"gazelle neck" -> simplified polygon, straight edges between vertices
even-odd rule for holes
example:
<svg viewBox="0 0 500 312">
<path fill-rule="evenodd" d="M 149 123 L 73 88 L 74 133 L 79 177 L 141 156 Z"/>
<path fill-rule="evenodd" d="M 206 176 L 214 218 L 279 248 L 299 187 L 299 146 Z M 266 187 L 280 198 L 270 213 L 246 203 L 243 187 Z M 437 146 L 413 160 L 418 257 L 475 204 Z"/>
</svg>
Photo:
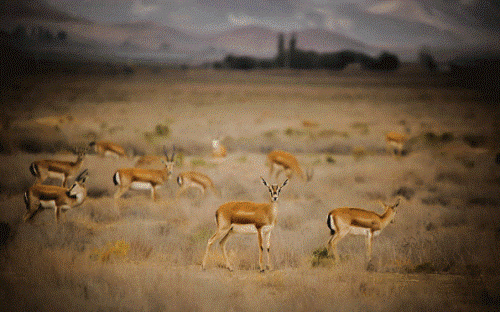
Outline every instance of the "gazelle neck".
<svg viewBox="0 0 500 312">
<path fill-rule="evenodd" d="M 383 228 L 389 224 L 394 218 L 395 216 L 395 212 L 394 208 L 390 207 L 387 207 L 383 214 L 380 216 L 381 222 L 381 228 Z"/>
</svg>

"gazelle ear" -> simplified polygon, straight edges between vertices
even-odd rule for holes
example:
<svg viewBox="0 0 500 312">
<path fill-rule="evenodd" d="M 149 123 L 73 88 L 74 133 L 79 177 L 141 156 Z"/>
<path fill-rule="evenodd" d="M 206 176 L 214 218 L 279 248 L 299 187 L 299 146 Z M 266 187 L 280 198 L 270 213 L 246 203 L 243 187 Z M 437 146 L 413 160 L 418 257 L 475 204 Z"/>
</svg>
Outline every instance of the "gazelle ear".
<svg viewBox="0 0 500 312">
<path fill-rule="evenodd" d="M 269 189 L 270 187 L 266 181 L 265 182 L 264 178 L 260 177 L 264 185 L 268 187 Z"/>
<path fill-rule="evenodd" d="M 401 198 L 399 197 L 398 196 L 396 203 L 391 207 L 396 208 L 400 203 Z"/>
</svg>

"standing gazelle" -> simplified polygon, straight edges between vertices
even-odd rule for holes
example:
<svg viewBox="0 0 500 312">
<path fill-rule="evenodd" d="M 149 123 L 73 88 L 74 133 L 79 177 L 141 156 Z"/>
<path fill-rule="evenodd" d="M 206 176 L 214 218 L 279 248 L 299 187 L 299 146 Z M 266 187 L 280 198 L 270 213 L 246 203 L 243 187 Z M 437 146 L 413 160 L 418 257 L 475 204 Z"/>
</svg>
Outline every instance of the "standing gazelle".
<svg viewBox="0 0 500 312">
<path fill-rule="evenodd" d="M 188 172 L 183 172 L 179 174 L 177 178 L 177 182 L 180 187 L 176 195 L 177 198 L 186 191 L 190 188 L 197 188 L 201 190 L 202 195 L 205 195 L 207 189 L 211 189 L 217 196 L 220 196 L 220 192 L 209 177 L 199 172 L 193 171 L 186 171 Z"/>
<path fill-rule="evenodd" d="M 151 197 L 153 201 L 157 199 L 156 191 L 158 187 L 162 185 L 171 178 L 173 172 L 175 153 L 175 146 L 170 158 L 168 158 L 168 151 L 164 147 L 164 152 L 166 156 L 166 160 L 161 160 L 166 167 L 160 170 L 155 169 L 133 168 L 126 168 L 118 169 L 113 176 L 113 180 L 115 185 L 119 186 L 119 189 L 114 193 L 114 198 L 117 199 L 126 192 L 129 188 L 141 190 L 151 190 Z"/>
<path fill-rule="evenodd" d="M 374 212 L 356 208 L 342 207 L 344 208 L 336 208 L 329 213 L 327 219 L 327 224 L 331 231 L 331 237 L 328 243 L 328 248 L 329 254 L 333 254 L 335 260 L 339 260 L 337 249 L 338 242 L 346 235 L 350 233 L 356 235 L 367 235 L 367 257 L 369 261 L 371 257 L 373 236 L 379 234 L 387 225 L 393 221 L 396 213 L 395 208 L 400 204 L 400 198 L 398 198 L 395 204 L 391 206 L 380 202 L 380 203 L 385 209 L 384 213 L 380 215 Z"/>
<path fill-rule="evenodd" d="M 75 181 L 70 188 L 51 185 L 36 184 L 32 186 L 25 192 L 24 197 L 27 211 L 24 217 L 25 222 L 29 220 L 38 212 L 43 208 L 53 208 L 55 211 L 55 218 L 58 223 L 61 210 L 66 210 L 78 206 L 83 203 L 87 195 L 87 191 L 85 186 L 85 182 L 87 174 L 87 168 L 77 176 Z"/>
<path fill-rule="evenodd" d="M 217 209 L 216 214 L 217 229 L 215 233 L 208 241 L 205 253 L 202 262 L 202 269 L 205 268 L 207 258 L 210 248 L 216 240 L 220 239 L 220 246 L 222 250 L 226 266 L 231 272 L 233 269 L 229 263 L 226 250 L 225 245 L 230 235 L 234 232 L 244 234 L 253 234 L 257 233 L 258 237 L 259 251 L 259 264 L 261 272 L 270 268 L 269 263 L 270 235 L 275 225 L 278 211 L 278 197 L 282 188 L 287 183 L 288 179 L 280 186 L 274 184 L 269 186 L 267 182 L 261 177 L 263 184 L 268 187 L 271 197 L 271 203 L 239 202 L 229 202 L 222 205 Z M 263 257 L 264 247 L 267 255 L 267 264 L 264 268 Z"/>
<path fill-rule="evenodd" d="M 66 184 L 69 178 L 72 178 L 76 176 L 80 170 L 82 166 L 85 154 L 84 150 L 80 150 L 77 157 L 76 161 L 46 160 L 40 160 L 34 161 L 29 168 L 32 175 L 36 177 L 35 184 L 40 184 L 49 178 L 55 178 L 61 180 L 61 186 L 66 187 Z"/>
<path fill-rule="evenodd" d="M 299 164 L 296 158 L 291 154 L 287 152 L 279 150 L 271 151 L 267 156 L 267 164 L 270 168 L 270 177 L 273 174 L 275 167 L 277 168 L 276 179 L 283 170 L 288 179 L 290 179 L 294 173 L 301 177 L 301 179 L 307 182 L 311 180 L 313 175 L 313 171 L 307 171 L 304 173 Z"/>
</svg>

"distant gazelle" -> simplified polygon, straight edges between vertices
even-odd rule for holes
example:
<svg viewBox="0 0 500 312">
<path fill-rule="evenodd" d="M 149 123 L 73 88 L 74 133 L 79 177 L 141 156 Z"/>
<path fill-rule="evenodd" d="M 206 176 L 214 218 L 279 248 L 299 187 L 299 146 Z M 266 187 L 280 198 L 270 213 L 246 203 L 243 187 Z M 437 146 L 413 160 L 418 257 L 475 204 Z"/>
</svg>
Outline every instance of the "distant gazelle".
<svg viewBox="0 0 500 312">
<path fill-rule="evenodd" d="M 104 157 L 114 157 L 118 158 L 123 157 L 127 157 L 127 155 L 125 149 L 121 146 L 115 143 L 108 141 L 100 141 L 96 142 L 94 141 L 89 144 L 89 145 L 99 156 Z"/>
<path fill-rule="evenodd" d="M 162 170 L 155 169 L 133 168 L 126 168 L 118 169 L 113 176 L 113 180 L 115 185 L 119 186 L 119 189 L 114 193 L 114 198 L 117 199 L 122 195 L 130 188 L 140 190 L 151 190 L 151 199 L 156 200 L 157 198 L 156 191 L 158 187 L 162 185 L 171 178 L 173 172 L 175 153 L 175 149 L 172 153 L 171 157 L 168 159 L 168 151 L 164 149 L 166 160 L 162 160 L 162 162 L 165 166 Z"/>
<path fill-rule="evenodd" d="M 361 235 L 367 235 L 367 255 L 368 261 L 371 257 L 373 236 L 379 234 L 387 225 L 393 221 L 396 213 L 395 208 L 400 204 L 400 198 L 398 198 L 395 204 L 391 206 L 380 202 L 380 203 L 385 209 L 384 213 L 380 215 L 374 212 L 356 208 L 343 207 L 332 210 L 327 217 L 327 224 L 331 231 L 331 237 L 328 243 L 328 250 L 330 255 L 333 253 L 335 260 L 339 260 L 337 249 L 337 245 L 340 240 L 348 234 Z"/>
<path fill-rule="evenodd" d="M 227 153 L 225 146 L 221 144 L 220 140 L 218 139 L 213 139 L 212 142 L 212 156 L 215 158 L 222 158 L 226 157 Z"/>
<path fill-rule="evenodd" d="M 304 173 L 299 164 L 296 158 L 291 154 L 287 152 L 279 150 L 274 150 L 267 155 L 267 165 L 269 165 L 270 169 L 269 175 L 272 176 L 275 168 L 277 169 L 276 174 L 276 180 L 280 174 L 283 170 L 288 179 L 291 179 L 294 173 L 298 175 L 301 179 L 305 181 L 309 181 L 312 179 L 313 173 L 312 171 L 307 171 Z"/>
<path fill-rule="evenodd" d="M 139 157 L 136 162 L 135 161 L 134 167 L 139 168 L 154 168 L 167 161 L 167 156 L 149 155 L 144 155 L 140 157 Z"/>
<path fill-rule="evenodd" d="M 85 151 L 78 151 L 78 155 L 76 161 L 46 160 L 40 160 L 34 161 L 29 168 L 32 175 L 36 177 L 35 184 L 40 184 L 49 178 L 61 179 L 61 186 L 65 187 L 69 178 L 77 177 L 76 176 L 81 169 L 85 155 Z"/>
<path fill-rule="evenodd" d="M 408 139 L 407 135 L 392 131 L 387 133 L 385 137 L 386 145 L 388 150 L 391 154 L 396 155 L 402 156 L 404 147 Z"/>
<path fill-rule="evenodd" d="M 75 181 L 70 188 L 51 185 L 36 184 L 32 186 L 25 192 L 24 197 L 27 211 L 23 218 L 25 222 L 29 220 L 38 212 L 43 208 L 53 208 L 55 211 L 55 218 L 58 223 L 59 219 L 60 213 L 63 210 L 67 210 L 82 204 L 88 194 L 85 186 L 85 182 L 87 174 L 87 168 L 77 176 Z"/>
<path fill-rule="evenodd" d="M 287 183 L 288 179 L 280 186 L 274 184 L 270 186 L 263 178 L 261 178 L 264 185 L 268 187 L 271 197 L 271 203 L 239 202 L 229 202 L 222 205 L 217 209 L 216 214 L 217 229 L 214 235 L 208 241 L 204 257 L 202 263 L 202 270 L 206 267 L 207 257 L 211 246 L 219 239 L 226 266 L 231 272 L 233 269 L 228 260 L 227 253 L 225 245 L 230 235 L 234 233 L 249 234 L 257 234 L 259 247 L 259 264 L 261 272 L 270 268 L 269 262 L 270 236 L 271 232 L 275 225 L 278 211 L 278 197 L 282 188 Z M 267 264 L 264 268 L 263 257 L 263 253 L 266 249 L 267 259 Z"/>
<path fill-rule="evenodd" d="M 207 189 L 211 189 L 214 194 L 220 196 L 220 192 L 215 186 L 211 179 L 207 176 L 199 172 L 193 171 L 187 171 L 189 172 L 184 172 L 178 175 L 177 182 L 180 187 L 177 192 L 176 197 L 178 197 L 185 192 L 190 188 L 199 188 L 203 196 Z"/>
</svg>

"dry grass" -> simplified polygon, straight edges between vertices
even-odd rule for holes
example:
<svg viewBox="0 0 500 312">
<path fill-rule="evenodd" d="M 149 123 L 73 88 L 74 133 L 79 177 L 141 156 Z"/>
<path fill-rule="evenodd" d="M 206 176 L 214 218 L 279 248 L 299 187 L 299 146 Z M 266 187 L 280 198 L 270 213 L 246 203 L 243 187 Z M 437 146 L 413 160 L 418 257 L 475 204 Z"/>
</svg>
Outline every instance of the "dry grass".
<svg viewBox="0 0 500 312">
<path fill-rule="evenodd" d="M 365 85 L 355 77 L 342 77 L 342 87 L 332 86 L 330 76 L 289 76 L 209 72 L 166 73 L 165 80 L 147 76 L 125 78 L 80 77 L 23 81 L 20 90 L 32 90 L 29 96 L 32 103 L 10 113 L 9 129 L 2 134 L 2 146 L 11 146 L 0 155 L 0 221 L 10 229 L 0 244 L 0 301 L 10 310 L 69 310 L 222 311 L 333 310 L 337 311 L 460 310 L 494 309 L 500 302 L 499 251 L 500 201 L 498 169 L 493 152 L 475 153 L 491 142 L 499 112 L 484 103 L 478 103 L 468 91 L 439 88 L 423 89 L 393 82 L 388 86 L 367 76 Z M 119 142 L 129 150 L 159 154 L 163 145 L 175 144 L 180 156 L 173 171 L 198 170 L 208 175 L 221 190 L 221 198 L 209 193 L 204 197 L 194 191 L 177 200 L 173 199 L 178 187 L 174 178 L 159 190 L 159 201 L 151 203 L 148 192 L 130 191 L 115 204 L 111 195 L 116 191 L 111 178 L 116 169 L 133 165 L 133 159 L 104 159 L 89 154 L 84 162 L 89 171 L 89 197 L 82 206 L 66 213 L 61 224 L 55 225 L 52 211 L 43 211 L 30 223 L 20 223 L 24 210 L 22 193 L 33 181 L 28 169 L 30 162 L 40 158 L 74 159 L 73 155 L 63 152 L 67 146 L 84 145 L 92 138 L 105 138 Z M 314 179 L 306 184 L 295 178 L 282 190 L 278 223 L 272 234 L 271 259 L 275 270 L 259 274 L 256 236 L 233 236 L 228 243 L 230 261 L 237 270 L 233 274 L 224 269 L 219 247 L 213 247 L 206 272 L 198 268 L 208 239 L 215 230 L 214 210 L 222 203 L 232 200 L 266 201 L 268 193 L 258 176 L 268 177 L 265 154 L 276 147 L 294 152 L 302 165 L 314 167 Z M 373 260 L 365 262 L 365 241 L 362 237 L 348 236 L 339 245 L 340 262 L 333 263 L 323 250 L 329 237 L 325 214 L 335 207 L 354 206 L 381 212 L 376 200 L 392 201 L 396 195 L 404 197 L 394 224 L 390 224 L 374 241 Z M 405 157 L 394 158 L 385 153 L 383 135 L 389 130 L 400 130 L 402 119 L 412 130 L 412 151 Z M 210 157 L 210 139 L 222 131 L 230 155 L 222 161 Z M 55 126 L 35 124 L 33 120 L 52 116 L 72 116 L 71 120 Z M 29 142 L 39 142 L 35 150 Z M 470 142 L 481 142 L 476 149 Z M 27 94 L 19 96 L 25 104 Z"/>
</svg>

